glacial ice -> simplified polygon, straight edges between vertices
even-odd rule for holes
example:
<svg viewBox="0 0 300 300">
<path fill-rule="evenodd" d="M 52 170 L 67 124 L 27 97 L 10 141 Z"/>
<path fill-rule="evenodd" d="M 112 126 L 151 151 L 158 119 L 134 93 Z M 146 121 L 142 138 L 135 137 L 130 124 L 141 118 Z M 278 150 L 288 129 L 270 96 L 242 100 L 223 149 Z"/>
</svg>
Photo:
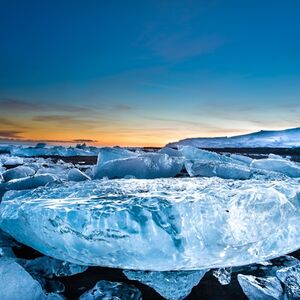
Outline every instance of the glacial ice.
<svg viewBox="0 0 300 300">
<path fill-rule="evenodd" d="M 123 272 L 129 280 L 136 280 L 155 289 L 161 296 L 168 300 L 180 300 L 186 298 L 190 294 L 193 287 L 199 284 L 199 283 L 204 276 L 207 270 L 203 269 L 204 270 L 186 271 L 152 272 L 123 270 Z"/>
<path fill-rule="evenodd" d="M 49 257 L 45 256 L 39 257 L 31 260 L 23 259 L 18 259 L 17 262 L 23 267 L 33 276 L 40 276 L 48 278 L 53 278 L 53 276 L 61 277 L 74 275 L 83 272 L 87 270 L 87 266 L 83 266 L 66 262 Z"/>
<path fill-rule="evenodd" d="M 189 175 L 192 176 L 213 177 L 215 176 L 226 179 L 249 179 L 252 174 L 249 167 L 242 165 L 230 163 L 225 163 L 218 161 L 207 161 L 197 160 L 194 162 L 185 162 L 185 167 Z"/>
<path fill-rule="evenodd" d="M 282 173 L 290 177 L 291 177 L 295 178 L 300 177 L 300 168 L 299 164 L 292 162 L 288 160 L 282 159 L 266 158 L 268 159 L 265 159 L 253 160 L 250 166 L 253 169 L 259 169 L 277 172 Z"/>
<path fill-rule="evenodd" d="M 299 264 L 281 269 L 276 272 L 276 275 L 283 284 L 284 284 L 286 288 L 286 292 L 289 298 L 294 299 L 299 299 L 300 297 L 300 261 Z"/>
<path fill-rule="evenodd" d="M 136 153 L 123 148 L 117 148 L 119 147 L 114 148 L 108 147 L 102 147 L 104 148 L 100 148 L 99 151 L 97 162 L 97 168 L 100 167 L 107 162 L 110 161 L 118 159 L 122 159 L 131 157 L 135 157 L 139 154 Z M 96 170 L 95 170 L 96 172 L 98 171 Z"/>
<path fill-rule="evenodd" d="M 180 178 L 145 180 L 96 180 L 75 183 L 71 182 L 38 188 L 32 191 L 6 192 L 0 205 L 0 227 L 19 241 L 49 256 L 81 265 L 96 265 L 135 270 L 167 271 L 174 270 L 195 270 L 244 265 L 267 260 L 297 250 L 300 246 L 299 198 L 300 188 L 297 179 L 275 180 L 226 180 L 215 177 L 211 178 Z"/>
<path fill-rule="evenodd" d="M 67 177 L 68 175 L 68 181 L 78 181 L 76 182 L 81 181 L 90 180 L 90 177 L 85 174 L 78 169 L 74 168 L 70 169 L 72 170 L 69 170 Z"/>
<path fill-rule="evenodd" d="M 294 128 L 278 131 L 268 131 L 262 130 L 258 132 L 236 136 L 230 137 L 202 138 L 189 138 L 172 143 L 168 143 L 167 147 L 177 147 L 186 145 L 203 148 L 246 148 L 267 147 L 271 148 L 284 147 L 289 148 L 296 147 L 300 147 L 300 128 Z"/>
<path fill-rule="evenodd" d="M 141 292 L 135 287 L 124 283 L 117 282 L 113 282 L 102 280 L 97 282 L 95 286 L 90 290 L 81 295 L 78 300 L 115 300 L 141 300 L 142 298 Z"/>
<path fill-rule="evenodd" d="M 32 169 L 32 168 L 25 166 L 19 166 L 8 170 L 4 172 L 3 173 L 2 175 L 5 181 L 9 181 L 13 179 L 17 179 L 22 178 L 29 176 L 31 176 L 35 174 L 35 170 Z"/>
<path fill-rule="evenodd" d="M 111 178 L 122 178 L 130 176 L 141 179 L 147 179 L 169 177 L 173 177 L 181 171 L 183 164 L 182 160 L 179 158 L 172 158 L 165 154 L 151 153 L 146 154 L 140 154 L 142 155 L 127 158 L 110 160 L 102 164 L 102 160 L 100 160 L 100 165 L 97 164 L 94 173 L 94 178 L 102 178 L 106 177 Z"/>
<path fill-rule="evenodd" d="M 275 277 L 257 277 L 250 275 L 246 275 L 238 274 L 238 279 L 239 283 L 249 300 L 283 300 L 283 290 L 280 281 Z"/>
<path fill-rule="evenodd" d="M 40 284 L 35 280 L 18 264 L 13 259 L 7 258 L 0 258 L 0 299 L 3 300 L 55 300 L 62 300 L 63 298 L 58 295 L 51 294 L 47 295 L 43 290 Z"/>
</svg>

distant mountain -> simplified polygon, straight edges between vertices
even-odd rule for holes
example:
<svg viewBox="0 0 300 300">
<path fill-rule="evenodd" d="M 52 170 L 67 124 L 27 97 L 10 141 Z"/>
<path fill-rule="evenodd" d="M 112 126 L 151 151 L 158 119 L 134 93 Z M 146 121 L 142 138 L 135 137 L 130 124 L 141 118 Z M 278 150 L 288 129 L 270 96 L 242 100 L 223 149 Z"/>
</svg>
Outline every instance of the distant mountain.
<svg viewBox="0 0 300 300">
<path fill-rule="evenodd" d="M 278 131 L 261 131 L 248 134 L 229 137 L 202 138 L 189 138 L 178 141 L 178 142 L 170 143 L 166 146 L 171 147 L 176 147 L 182 145 L 188 145 L 203 148 L 253 148 L 262 147 L 283 148 L 287 148 L 300 147 L 300 126 L 299 128 L 295 128 Z"/>
</svg>

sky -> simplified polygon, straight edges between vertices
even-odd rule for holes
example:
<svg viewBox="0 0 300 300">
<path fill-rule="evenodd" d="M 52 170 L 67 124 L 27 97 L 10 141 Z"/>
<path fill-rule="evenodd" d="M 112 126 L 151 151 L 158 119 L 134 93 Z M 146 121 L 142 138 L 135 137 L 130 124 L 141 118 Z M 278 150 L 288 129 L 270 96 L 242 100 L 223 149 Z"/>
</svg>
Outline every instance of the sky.
<svg viewBox="0 0 300 300">
<path fill-rule="evenodd" d="M 162 146 L 169 142 L 189 137 L 231 136 L 261 130 L 285 129 L 300 126 L 300 1 L 214 0 L 181 1 L 173 0 L 129 1 L 57 0 L 33 1 L 0 1 L 0 140 L 17 140 L 69 142 L 86 142 L 97 145 L 146 146 Z"/>
</svg>

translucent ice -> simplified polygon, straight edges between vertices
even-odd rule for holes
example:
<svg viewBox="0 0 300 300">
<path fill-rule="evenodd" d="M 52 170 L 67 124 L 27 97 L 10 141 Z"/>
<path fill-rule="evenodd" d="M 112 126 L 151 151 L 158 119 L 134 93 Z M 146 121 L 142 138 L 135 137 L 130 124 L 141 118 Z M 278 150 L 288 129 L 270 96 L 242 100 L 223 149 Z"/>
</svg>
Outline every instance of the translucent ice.
<svg viewBox="0 0 300 300">
<path fill-rule="evenodd" d="M 35 170 L 32 169 L 32 168 L 25 166 L 20 166 L 13 168 L 6 171 L 2 174 L 5 181 L 9 181 L 9 180 L 22 178 L 33 175 L 35 174 Z"/>
<path fill-rule="evenodd" d="M 242 163 L 224 155 L 221 155 L 215 152 L 208 151 L 196 148 L 197 147 L 187 146 L 181 146 L 180 148 L 179 146 L 179 151 L 183 157 L 184 157 L 189 160 L 213 161 L 219 162 L 230 163 L 234 163 L 238 164 Z"/>
<path fill-rule="evenodd" d="M 94 175 L 95 178 L 101 178 L 105 177 L 112 178 L 123 178 L 127 176 L 132 176 L 136 178 L 150 179 L 154 178 L 173 177 L 181 171 L 183 164 L 181 158 L 174 158 L 169 156 L 165 154 L 150 153 L 148 154 L 143 154 L 138 156 L 120 159 L 111 160 L 101 165 L 96 167 Z"/>
<path fill-rule="evenodd" d="M 145 180 L 98 180 L 75 183 L 67 183 L 38 188 L 32 191 L 8 192 L 4 195 L 0 208 L 0 227 L 19 241 L 34 248 L 51 257 L 83 265 L 97 265 L 136 270 L 168 271 L 173 270 L 193 270 L 243 265 L 267 260 L 297 250 L 300 246 L 299 197 L 300 189 L 298 181 L 294 179 L 284 180 L 227 180 L 215 178 L 180 178 Z"/>
<path fill-rule="evenodd" d="M 31 275 L 40 276 L 49 278 L 53 278 L 53 276 L 61 277 L 65 276 L 69 276 L 81 273 L 87 270 L 87 267 L 62 261 L 45 256 L 30 260 L 22 259 L 17 260 Z"/>
<path fill-rule="evenodd" d="M 247 156 L 242 155 L 238 154 L 231 154 L 230 157 L 235 160 L 240 161 L 248 165 L 250 165 L 253 159 Z"/>
<path fill-rule="evenodd" d="M 105 163 L 112 160 L 121 159 L 126 158 L 133 157 L 137 156 L 137 153 L 133 152 L 123 148 L 118 148 L 102 147 L 104 148 L 100 148 L 99 151 L 97 163 L 97 167 L 99 167 L 103 165 Z"/>
<path fill-rule="evenodd" d="M 116 300 L 142 300 L 141 292 L 135 287 L 124 283 L 105 281 L 106 280 L 101 280 L 90 290 L 86 292 L 79 297 L 79 300 Z"/>
<path fill-rule="evenodd" d="M 250 275 L 245 275 L 239 274 L 238 279 L 239 283 L 249 300 L 281 300 L 283 297 L 283 290 L 280 281 L 275 277 L 257 277 Z"/>
<path fill-rule="evenodd" d="M 67 177 L 68 175 L 68 180 L 71 181 L 79 181 L 90 180 L 90 177 L 85 174 L 78 169 L 74 168 L 69 171 Z"/>
<path fill-rule="evenodd" d="M 252 175 L 249 167 L 242 165 L 230 163 L 225 163 L 218 161 L 204 161 L 200 160 L 193 162 L 185 162 L 185 167 L 189 175 L 192 176 L 212 177 L 216 176 L 221 178 L 230 179 L 249 179 Z"/>
<path fill-rule="evenodd" d="M 38 300 L 63 299 L 57 295 L 46 295 L 42 289 L 39 283 L 35 280 L 18 264 L 12 259 L 6 258 L 0 258 L 0 300 Z"/>
<path fill-rule="evenodd" d="M 157 152 L 159 153 L 166 154 L 170 156 L 171 157 L 180 157 L 182 156 L 181 152 L 178 151 L 178 150 L 171 148 L 165 147 L 161 149 Z"/>
<path fill-rule="evenodd" d="M 292 162 L 288 160 L 282 159 L 266 158 L 268 159 L 265 159 L 253 160 L 250 166 L 254 169 L 259 169 L 278 172 L 286 175 L 290 177 L 300 177 L 300 168 L 299 164 Z"/>
<path fill-rule="evenodd" d="M 128 279 L 140 281 L 144 284 L 149 286 L 156 290 L 161 296 L 168 300 L 178 300 L 186 298 L 191 292 L 192 288 L 198 284 L 208 270 L 185 271 L 165 272 L 158 272 L 130 271 L 125 270 L 124 273 Z"/>
<path fill-rule="evenodd" d="M 21 190 L 32 189 L 36 188 L 40 186 L 43 186 L 49 183 L 57 181 L 57 179 L 55 176 L 48 174 L 38 174 L 40 175 L 36 175 L 29 177 L 17 179 L 12 180 L 7 183 L 6 182 L 5 188 L 8 190 Z"/>
</svg>

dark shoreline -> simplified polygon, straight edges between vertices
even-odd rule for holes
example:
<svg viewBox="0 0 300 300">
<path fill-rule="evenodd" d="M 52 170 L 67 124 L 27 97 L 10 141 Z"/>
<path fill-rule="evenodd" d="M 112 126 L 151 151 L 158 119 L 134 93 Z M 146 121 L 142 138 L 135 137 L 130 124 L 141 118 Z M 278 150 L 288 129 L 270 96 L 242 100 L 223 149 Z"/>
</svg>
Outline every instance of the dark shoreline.
<svg viewBox="0 0 300 300">
<path fill-rule="evenodd" d="M 88 270 L 82 273 L 67 277 L 54 277 L 53 280 L 59 281 L 65 285 L 65 290 L 63 294 L 68 300 L 74 300 L 76 299 L 87 290 L 91 289 L 95 285 L 97 281 L 102 280 L 121 282 L 132 284 L 138 288 L 142 293 L 143 300 L 163 300 L 164 298 L 159 295 L 155 290 L 137 281 L 131 281 L 124 275 L 121 269 L 114 268 L 94 267 L 89 267 Z M 233 272 L 230 284 L 226 285 L 221 285 L 218 281 L 212 274 L 212 270 L 210 270 L 203 278 L 199 284 L 194 287 L 190 295 L 185 300 L 211 299 L 218 300 L 247 300 L 247 298 L 243 292 L 237 280 L 237 273 Z M 21 249 L 16 247 L 13 249 L 17 257 L 32 259 L 43 255 L 37 251 L 29 247 L 22 245 Z M 263 276 L 262 271 L 258 270 L 253 271 L 245 271 L 239 272 L 248 275 Z M 290 255 L 300 259 L 300 249 Z"/>
</svg>

